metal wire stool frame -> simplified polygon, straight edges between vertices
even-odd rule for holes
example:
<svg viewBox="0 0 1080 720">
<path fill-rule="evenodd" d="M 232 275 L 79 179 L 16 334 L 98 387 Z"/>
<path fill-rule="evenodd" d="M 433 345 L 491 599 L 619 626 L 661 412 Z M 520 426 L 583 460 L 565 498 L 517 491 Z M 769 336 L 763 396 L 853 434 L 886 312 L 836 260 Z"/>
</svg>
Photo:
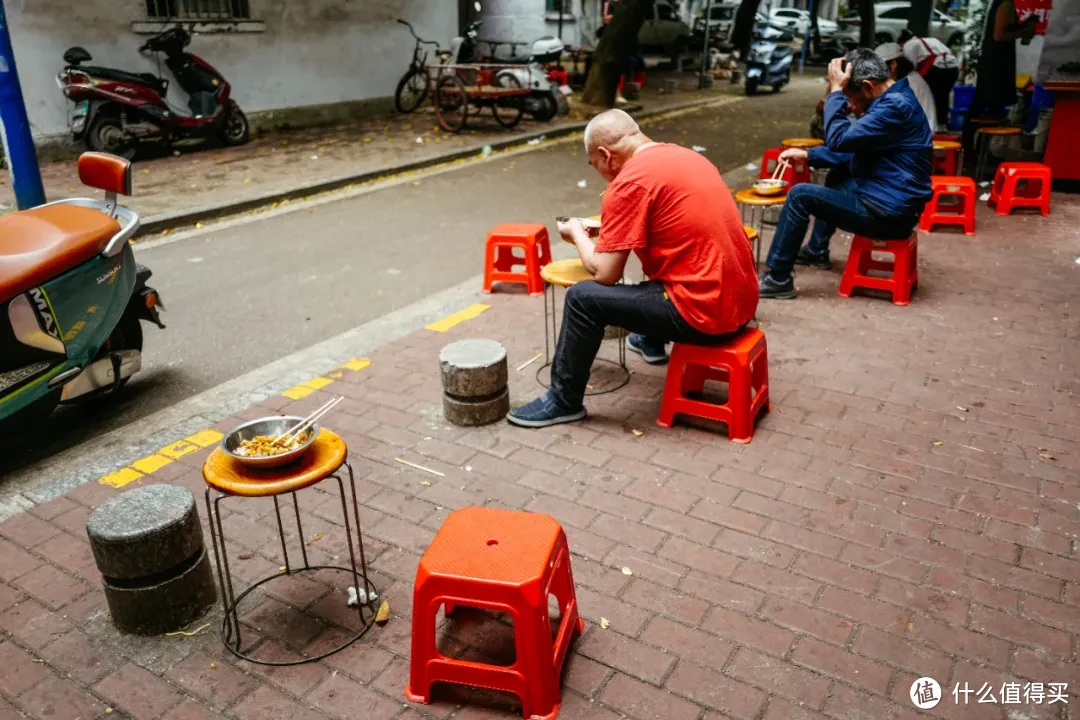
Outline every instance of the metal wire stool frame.
<svg viewBox="0 0 1080 720">
<path fill-rule="evenodd" d="M 346 461 L 344 465 L 348 472 L 361 566 L 358 572 L 344 484 L 339 472 L 341 467 L 328 477 L 338 482 L 351 567 L 323 565 L 311 566 L 308 559 L 296 490 L 291 492 L 304 566 L 294 569 L 290 563 L 277 494 L 272 496 L 285 565 L 284 571 L 259 579 L 237 596 L 234 592 L 220 510 L 220 501 L 233 495 L 217 492 L 212 504 L 211 487 L 206 488 L 205 494 L 211 537 L 222 595 L 223 614 L 221 634 L 225 646 L 234 656 L 253 663 L 274 666 L 291 666 L 315 662 L 342 650 L 359 640 L 374 623 L 377 598 L 364 603 L 357 603 L 357 612 L 362 627 L 359 631 L 337 647 L 316 656 L 287 661 L 269 661 L 256 658 L 242 651 L 241 630 L 238 608 L 242 600 L 258 587 L 275 579 L 318 570 L 333 570 L 352 573 L 353 587 L 359 589 L 361 577 L 369 599 L 377 590 L 367 574 L 354 475 L 351 465 Z M 365 619 L 365 609 L 370 610 L 370 617 Z M 235 633 L 235 647 L 232 643 Z"/>
<path fill-rule="evenodd" d="M 541 373 L 552 365 L 551 356 L 551 350 L 553 345 L 557 344 L 558 333 L 556 307 L 555 285 L 551 283 L 545 283 L 544 296 L 544 325 L 545 341 L 544 364 L 537 369 L 535 377 L 538 383 L 545 388 L 551 387 L 541 379 Z M 610 388 L 599 390 L 586 391 L 584 396 L 596 396 L 614 392 L 624 387 L 630 382 L 631 376 L 626 360 L 625 330 L 618 327 L 618 361 L 597 357 L 594 362 L 603 362 L 622 369 L 624 376 L 618 384 Z"/>
</svg>

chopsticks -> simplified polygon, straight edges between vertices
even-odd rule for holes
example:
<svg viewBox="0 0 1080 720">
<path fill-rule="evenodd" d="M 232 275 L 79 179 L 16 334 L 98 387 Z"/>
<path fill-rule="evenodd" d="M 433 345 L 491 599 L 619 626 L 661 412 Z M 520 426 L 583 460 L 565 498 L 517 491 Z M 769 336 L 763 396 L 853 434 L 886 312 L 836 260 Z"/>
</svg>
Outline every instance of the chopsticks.
<svg viewBox="0 0 1080 720">
<path fill-rule="evenodd" d="M 283 440 L 290 442 L 301 433 L 326 414 L 338 404 L 345 399 L 343 395 L 329 401 L 309 415 L 299 424 L 288 431 L 274 438 L 271 444 L 276 446 Z"/>
<path fill-rule="evenodd" d="M 780 159 L 771 177 L 771 180 L 778 180 L 790 166 L 789 162 L 784 159 Z"/>
</svg>

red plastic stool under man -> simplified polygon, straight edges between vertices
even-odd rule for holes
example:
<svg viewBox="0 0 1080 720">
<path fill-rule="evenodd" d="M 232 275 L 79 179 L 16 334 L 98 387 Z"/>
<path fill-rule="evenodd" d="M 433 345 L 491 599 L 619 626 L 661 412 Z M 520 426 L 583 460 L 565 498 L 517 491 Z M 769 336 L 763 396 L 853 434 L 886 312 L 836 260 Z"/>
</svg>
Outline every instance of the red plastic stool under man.
<svg viewBox="0 0 1080 720">
<path fill-rule="evenodd" d="M 787 180 L 790 186 L 811 181 L 811 176 L 808 161 L 804 160 L 789 161 L 789 166 L 780 177 L 780 179 Z M 779 160 L 779 155 L 788 148 L 782 147 L 765 149 L 760 171 L 760 179 L 766 179 L 771 178 Z"/>
<path fill-rule="evenodd" d="M 1043 216 L 1049 215 L 1049 208 L 1052 176 L 1050 167 L 1041 163 L 1027 162 L 1006 162 L 999 165 L 993 183 L 988 205 L 996 206 L 997 215 L 1008 215 L 1016 207 L 1038 207 Z M 1019 186 L 1020 181 L 1026 181 L 1024 187 Z"/>
<path fill-rule="evenodd" d="M 918 229 L 922 232 L 930 232 L 935 225 L 961 225 L 966 235 L 974 235 L 975 225 L 975 206 L 977 191 L 974 179 L 961 176 L 932 176 L 931 180 L 933 192 L 933 197 L 927 204 L 921 217 Z M 948 197 L 959 197 L 961 202 L 946 205 L 940 201 Z"/>
<path fill-rule="evenodd" d="M 747 328 L 726 345 L 709 347 L 675 343 L 671 352 L 664 393 L 657 424 L 664 427 L 671 427 L 676 414 L 705 418 L 726 423 L 730 441 L 748 444 L 752 439 L 755 420 L 762 409 L 769 410 L 768 363 L 765 334 L 757 329 Z M 728 400 L 723 406 L 686 396 L 687 393 L 701 393 L 707 380 L 715 380 L 728 383 Z"/>
<path fill-rule="evenodd" d="M 541 267 L 551 262 L 551 257 L 548 233 L 544 225 L 531 223 L 502 223 L 490 231 L 487 237 L 483 292 L 490 293 L 495 282 L 525 284 L 530 295 L 543 295 L 544 284 L 540 274 Z M 521 248 L 523 257 L 514 256 L 515 248 Z M 524 266 L 524 271 L 513 271 L 514 266 Z"/>
<path fill-rule="evenodd" d="M 854 288 L 866 288 L 886 291 L 892 293 L 894 305 L 909 305 L 911 291 L 918 287 L 917 257 L 918 233 L 913 233 L 909 238 L 893 240 L 878 240 L 859 235 L 854 236 L 838 294 L 842 297 L 850 297 Z M 872 252 L 892 253 L 894 257 L 894 262 L 873 260 Z M 870 270 L 891 272 L 891 276 L 883 278 L 869 275 Z"/>
<path fill-rule="evenodd" d="M 404 695 L 412 702 L 429 703 L 432 682 L 445 682 L 469 685 L 516 694 L 521 699 L 523 715 L 527 720 L 552 720 L 558 715 L 561 702 L 560 674 L 574 633 L 581 634 L 585 626 L 579 615 L 566 537 L 559 523 L 548 515 L 469 506 L 450 513 L 420 561 L 414 591 L 410 679 Z M 448 658 L 436 649 L 436 613 L 442 604 L 448 614 L 458 605 L 511 614 L 513 620 L 516 654 L 515 663 L 506 667 Z M 549 594 L 556 596 L 561 614 L 560 626 L 553 642 L 548 606 Z"/>
</svg>

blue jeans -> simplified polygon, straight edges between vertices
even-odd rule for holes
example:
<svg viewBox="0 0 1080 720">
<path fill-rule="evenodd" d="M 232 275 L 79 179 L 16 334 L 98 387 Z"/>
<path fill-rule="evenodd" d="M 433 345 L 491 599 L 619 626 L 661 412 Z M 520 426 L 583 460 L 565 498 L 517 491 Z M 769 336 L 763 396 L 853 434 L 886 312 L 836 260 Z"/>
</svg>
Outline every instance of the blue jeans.
<svg viewBox="0 0 1080 720">
<path fill-rule="evenodd" d="M 800 183 L 789 191 L 766 261 L 772 279 L 783 282 L 790 278 L 799 251 L 808 228 L 811 214 L 815 219 L 814 227 L 807 249 L 812 255 L 828 256 L 830 239 L 837 228 L 857 234 L 879 239 L 895 239 L 909 236 L 918 221 L 918 217 L 883 217 L 871 213 L 855 192 L 857 183 L 845 166 L 829 170 L 824 187 L 809 183 Z"/>
</svg>

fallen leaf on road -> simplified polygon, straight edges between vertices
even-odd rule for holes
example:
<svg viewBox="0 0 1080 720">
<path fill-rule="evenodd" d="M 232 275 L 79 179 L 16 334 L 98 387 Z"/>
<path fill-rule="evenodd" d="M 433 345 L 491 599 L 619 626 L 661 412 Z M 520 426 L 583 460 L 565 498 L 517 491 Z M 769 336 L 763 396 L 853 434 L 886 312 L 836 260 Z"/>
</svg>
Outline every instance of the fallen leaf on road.
<svg viewBox="0 0 1080 720">
<path fill-rule="evenodd" d="M 608 620 L 608 619 L 601 617 L 600 621 L 600 625 L 601 629 L 608 629 L 610 624 Z"/>
<path fill-rule="evenodd" d="M 644 432 L 640 430 L 636 429 L 632 429 L 631 432 L 634 436 L 640 437 L 644 435 Z"/>
<path fill-rule="evenodd" d="M 936 440 L 932 442 L 933 446 L 938 447 L 944 445 L 944 441 L 942 441 Z"/>
<path fill-rule="evenodd" d="M 632 576 L 633 574 L 632 570 L 630 568 L 623 566 L 621 570 L 623 574 L 628 576 Z"/>
<path fill-rule="evenodd" d="M 216 670 L 216 663 L 211 663 L 209 667 L 213 670 Z"/>
<path fill-rule="evenodd" d="M 381 624 L 385 624 L 390 618 L 391 611 L 389 603 L 384 600 L 381 604 L 375 618 L 375 622 Z"/>
<path fill-rule="evenodd" d="M 240 554 L 239 557 L 240 560 L 248 560 L 252 558 L 254 556 L 251 554 Z"/>
<path fill-rule="evenodd" d="M 420 483 L 422 486 L 429 487 L 433 484 L 432 483 L 428 481 L 420 481 Z"/>
</svg>

